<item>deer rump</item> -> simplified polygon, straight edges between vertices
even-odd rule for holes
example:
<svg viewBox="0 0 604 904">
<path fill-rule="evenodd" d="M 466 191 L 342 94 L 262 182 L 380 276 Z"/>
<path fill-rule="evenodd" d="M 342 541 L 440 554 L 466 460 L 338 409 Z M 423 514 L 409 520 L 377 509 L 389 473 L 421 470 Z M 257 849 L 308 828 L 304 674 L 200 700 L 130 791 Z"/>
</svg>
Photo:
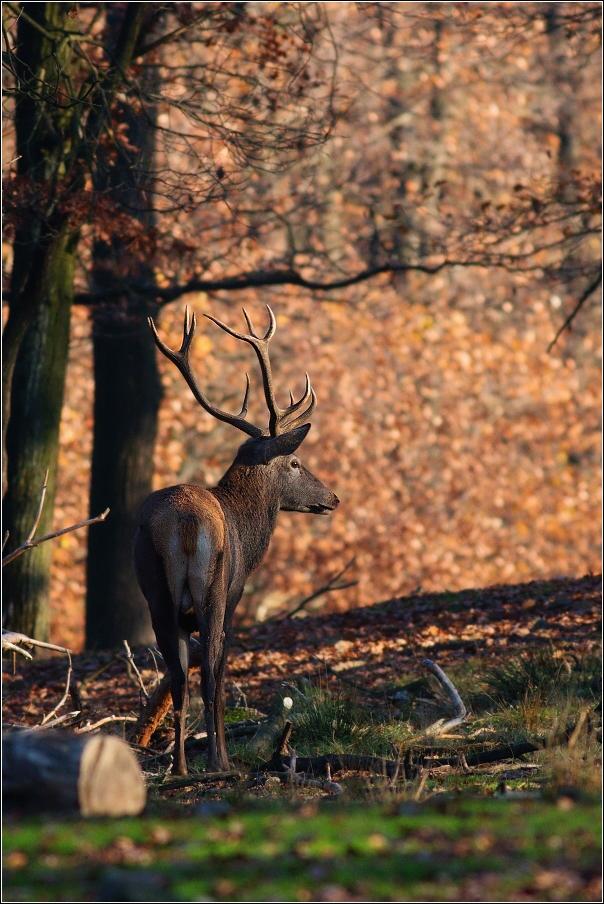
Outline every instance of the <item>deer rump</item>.
<svg viewBox="0 0 604 904">
<path fill-rule="evenodd" d="M 239 599 L 236 588 L 229 588 L 232 559 L 225 516 L 218 501 L 210 491 L 198 486 L 181 485 L 161 490 L 149 497 L 141 512 L 141 523 L 133 543 L 133 557 L 137 578 L 148 603 L 153 627 L 160 650 L 170 674 L 171 691 L 177 720 L 188 708 L 189 637 L 191 633 L 199 632 L 203 663 L 201 671 L 203 699 L 213 716 L 220 718 L 221 705 L 215 694 L 222 691 L 220 679 L 227 651 L 225 645 L 229 629 L 225 622 L 228 609 L 234 610 Z M 208 735 L 216 731 L 217 726 L 207 725 Z"/>
</svg>

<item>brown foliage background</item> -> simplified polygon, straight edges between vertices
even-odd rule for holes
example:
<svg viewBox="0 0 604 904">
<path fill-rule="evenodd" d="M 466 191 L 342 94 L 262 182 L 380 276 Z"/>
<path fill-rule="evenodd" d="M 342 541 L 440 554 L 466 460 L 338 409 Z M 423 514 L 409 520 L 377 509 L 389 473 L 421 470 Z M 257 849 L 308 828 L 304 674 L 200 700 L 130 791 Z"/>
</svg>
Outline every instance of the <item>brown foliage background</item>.
<svg viewBox="0 0 604 904">
<path fill-rule="evenodd" d="M 419 585 L 432 591 L 597 571 L 600 561 L 600 378 L 594 335 L 585 329 L 551 355 L 545 353 L 556 323 L 547 293 L 531 294 L 531 302 L 517 312 L 500 286 L 500 305 L 486 311 L 473 286 L 451 308 L 447 296 L 454 291 L 454 278 L 439 277 L 425 286 L 407 286 L 410 295 L 439 294 L 431 303 L 405 302 L 392 285 L 362 287 L 356 304 L 310 302 L 304 298 L 271 298 L 279 323 L 273 358 L 279 387 L 301 386 L 303 369 L 308 368 L 320 402 L 302 451 L 305 463 L 339 494 L 343 504 L 329 519 L 283 513 L 264 564 L 252 578 L 241 605 L 244 614 L 265 617 L 289 601 L 293 603 L 356 555 L 355 575 L 359 585 L 317 602 L 342 609 L 410 592 Z M 241 437 L 199 410 L 177 373 L 161 361 L 165 392 L 156 457 L 156 488 L 184 481 L 214 484 L 226 468 Z M 56 526 L 78 520 L 86 510 L 92 391 L 87 320 L 82 310 L 75 311 L 67 400 L 63 417 Z M 261 388 L 248 353 L 209 325 L 193 345 L 196 371 L 213 398 L 236 409 L 247 367 L 255 377 L 251 417 L 262 423 Z M 53 641 L 82 644 L 85 536 L 69 533 L 56 544 L 53 583 Z M 183 303 L 166 310 L 160 325 L 174 346 L 180 331 Z M 235 323 L 232 305 L 189 298 L 191 306 Z M 259 322 L 264 312 L 253 310 Z"/>
<path fill-rule="evenodd" d="M 341 497 L 341 507 L 329 519 L 283 513 L 265 562 L 250 581 L 240 607 L 242 618 L 265 618 L 321 585 L 354 555 L 356 587 L 317 600 L 317 607 L 341 609 L 423 589 L 432 591 L 586 573 L 600 566 L 600 329 L 596 295 L 587 301 L 573 327 L 548 353 L 548 344 L 580 295 L 600 249 L 599 235 L 590 233 L 595 208 L 591 192 L 599 170 L 600 82 L 594 3 L 557 4 L 573 14 L 564 28 L 548 32 L 536 5 L 340 4 L 330 7 L 332 33 L 339 50 L 339 76 L 334 96 L 341 118 L 326 146 L 283 174 L 256 174 L 239 195 L 174 217 L 155 262 L 159 285 L 199 274 L 216 278 L 292 260 L 306 278 L 349 274 L 393 252 L 398 260 L 438 262 L 439 257 L 492 261 L 502 248 L 517 258 L 508 268 L 453 266 L 431 276 L 420 271 L 380 276 L 344 290 L 313 294 L 294 287 L 234 293 L 192 294 L 164 308 L 158 322 L 163 338 L 177 346 L 185 304 L 243 328 L 239 306 L 245 303 L 258 326 L 264 321 L 263 301 L 275 309 L 279 327 L 272 345 L 273 370 L 283 404 L 291 387 L 299 395 L 307 369 L 320 399 L 312 429 L 301 450 L 303 461 Z M 160 360 L 165 390 L 156 455 L 155 487 L 186 481 L 214 484 L 227 467 L 242 436 L 200 411 L 174 367 Z M 63 425 L 55 526 L 77 521 L 86 515 L 92 403 L 91 346 L 86 310 L 75 308 Z M 247 369 L 252 377 L 251 419 L 264 424 L 260 384 L 253 353 L 203 320 L 192 353 L 198 378 L 213 401 L 237 411 Z M 85 535 L 69 534 L 55 545 L 51 631 L 55 642 L 81 647 L 83 634 Z M 560 243 L 578 221 L 564 220 L 564 204 L 583 203 L 579 228 L 585 235 L 561 260 Z M 178 262 L 167 252 L 178 244 Z M 379 232 L 379 254 L 371 244 Z"/>
</svg>

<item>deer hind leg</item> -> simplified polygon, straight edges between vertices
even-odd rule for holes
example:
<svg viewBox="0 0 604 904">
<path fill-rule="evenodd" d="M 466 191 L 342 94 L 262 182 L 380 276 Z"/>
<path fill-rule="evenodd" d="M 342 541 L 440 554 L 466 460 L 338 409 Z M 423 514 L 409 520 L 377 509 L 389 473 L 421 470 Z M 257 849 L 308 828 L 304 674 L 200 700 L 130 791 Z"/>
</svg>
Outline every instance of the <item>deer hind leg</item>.
<svg viewBox="0 0 604 904">
<path fill-rule="evenodd" d="M 215 571 L 214 578 L 203 599 L 196 597 L 195 590 L 191 588 L 195 606 L 199 628 L 202 658 L 201 675 L 201 684 L 204 707 L 208 745 L 207 771 L 224 771 L 228 769 L 228 761 L 224 744 L 217 745 L 217 733 L 220 722 L 220 711 L 216 704 L 221 695 L 221 688 L 216 684 L 223 647 L 223 630 L 226 601 L 226 587 L 219 564 Z M 191 586 L 191 576 L 189 582 Z"/>
<path fill-rule="evenodd" d="M 133 544 L 133 560 L 138 583 L 148 603 L 153 627 L 159 649 L 163 657 L 170 676 L 170 687 L 175 716 L 175 753 L 174 774 L 187 775 L 187 770 L 184 752 L 185 728 L 189 702 L 188 679 L 189 653 L 189 633 L 179 628 L 177 615 L 167 580 L 162 559 L 156 552 L 148 532 L 140 527 Z"/>
<path fill-rule="evenodd" d="M 215 678 L 216 685 L 215 698 L 215 715 L 218 760 L 225 764 L 222 769 L 228 769 L 228 757 L 225 734 L 225 701 L 224 678 L 228 654 L 231 631 L 232 613 L 227 612 L 223 632 L 223 640 L 221 654 L 218 660 Z"/>
<path fill-rule="evenodd" d="M 213 608 L 210 604 L 199 620 L 202 651 L 201 684 L 205 715 L 208 745 L 207 771 L 224 771 L 228 769 L 228 760 L 223 736 L 221 745 L 219 731 L 222 723 L 220 704 L 222 689 L 217 682 L 221 653 L 223 630 L 222 620 L 219 616 L 220 605 Z"/>
</svg>

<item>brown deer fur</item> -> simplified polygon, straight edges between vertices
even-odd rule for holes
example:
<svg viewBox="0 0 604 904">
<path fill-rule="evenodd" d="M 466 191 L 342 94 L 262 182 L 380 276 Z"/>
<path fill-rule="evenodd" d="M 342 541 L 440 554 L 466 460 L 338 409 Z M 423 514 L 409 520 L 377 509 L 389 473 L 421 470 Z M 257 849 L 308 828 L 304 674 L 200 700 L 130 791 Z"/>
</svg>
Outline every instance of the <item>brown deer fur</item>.
<svg viewBox="0 0 604 904">
<path fill-rule="evenodd" d="M 224 727 L 224 676 L 234 613 L 249 574 L 259 565 L 268 547 L 280 509 L 326 515 L 338 505 L 339 499 L 303 466 L 295 453 L 311 426 L 305 422 L 315 405 L 315 397 L 308 380 L 303 398 L 282 411 L 275 403 L 267 346 L 276 326 L 270 309 L 271 324 L 265 338 L 257 337 L 246 313 L 251 335 L 240 335 L 217 321 L 221 327 L 254 347 L 260 362 L 270 419 L 268 434 L 243 419 L 247 408 L 247 391 L 241 415 L 231 416 L 212 405 L 198 389 L 188 363 L 188 353 L 195 327 L 194 318 L 191 328 L 186 314 L 183 343 L 180 352 L 175 352 L 163 344 L 152 326 L 159 349 L 178 366 L 200 404 L 215 416 L 238 427 L 251 437 L 239 447 L 235 460 L 214 489 L 191 485 L 172 486 L 151 494 L 141 508 L 140 525 L 133 543 L 134 566 L 139 584 L 147 600 L 159 648 L 169 670 L 171 692 L 175 713 L 175 774 L 187 774 L 184 745 L 188 697 L 189 634 L 199 631 L 202 658 L 201 681 L 208 742 L 208 771 L 224 771 L 228 766 Z"/>
</svg>

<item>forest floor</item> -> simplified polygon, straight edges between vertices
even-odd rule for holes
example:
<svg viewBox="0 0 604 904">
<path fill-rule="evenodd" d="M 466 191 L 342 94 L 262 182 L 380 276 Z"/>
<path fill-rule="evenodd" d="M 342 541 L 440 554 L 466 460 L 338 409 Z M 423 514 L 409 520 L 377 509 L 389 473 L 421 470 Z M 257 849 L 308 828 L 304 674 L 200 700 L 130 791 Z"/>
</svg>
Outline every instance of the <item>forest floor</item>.
<svg viewBox="0 0 604 904">
<path fill-rule="evenodd" d="M 227 680 L 233 704 L 245 693 L 246 705 L 264 712 L 284 683 L 303 678 L 330 684 L 353 682 L 362 696 L 373 698 L 367 691 L 398 685 L 422 677 L 421 660 L 429 656 L 446 669 L 471 662 L 476 670 L 498 664 L 523 651 L 554 648 L 560 657 L 566 652 L 578 655 L 591 649 L 601 641 L 602 577 L 590 575 L 579 579 L 562 579 L 444 593 L 430 593 L 400 598 L 338 614 L 264 622 L 236 633 L 227 668 Z M 73 657 L 73 686 L 77 688 L 89 719 L 112 714 L 138 715 L 141 695 L 136 682 L 128 677 L 124 650 L 113 653 L 82 653 Z M 14 675 L 8 663 L 3 664 L 4 694 L 3 723 L 34 725 L 61 697 L 65 687 L 66 664 L 61 656 L 29 663 L 19 661 Z M 151 685 L 156 677 L 153 656 L 147 649 L 133 651 L 144 679 Z M 192 675 L 192 697 L 200 689 Z"/>
<path fill-rule="evenodd" d="M 259 719 L 291 697 L 292 742 L 300 756 L 349 753 L 388 757 L 419 749 L 438 756 L 459 755 L 462 766 L 419 770 L 412 780 L 359 772 L 333 774 L 344 792 L 336 796 L 310 787 L 295 788 L 270 777 L 262 783 L 249 782 L 250 770 L 271 751 L 251 751 L 245 738 L 229 742 L 231 759 L 248 779 L 191 782 L 188 786 L 169 785 L 169 716 L 153 737 L 151 752 L 138 752 L 150 786 L 146 816 L 137 820 L 50 820 L 8 813 L 5 823 L 5 900 L 139 900 L 142 886 L 145 900 L 492 900 L 601 900 L 599 781 L 601 762 L 599 718 L 601 619 L 601 578 L 592 575 L 579 579 L 562 579 L 449 593 L 412 595 L 340 614 L 265 622 L 237 632 L 228 667 L 229 721 Z M 133 720 L 141 714 L 141 691 L 124 651 L 73 656 L 72 692 L 58 715 L 80 709 L 79 726 L 112 716 Z M 57 658 L 4 664 L 3 726 L 33 726 L 55 707 L 65 692 L 66 660 Z M 451 716 L 448 698 L 421 665 L 429 656 L 454 682 L 469 711 L 467 721 L 442 737 L 427 737 L 425 730 L 439 716 Z M 468 768 L 463 757 L 536 738 L 553 739 L 532 754 Z M 132 651 L 146 687 L 151 691 L 163 672 L 158 654 L 143 648 Z M 205 758 L 191 751 L 190 770 L 201 775 Z M 199 705 L 192 707 L 191 732 L 202 729 Z M 128 722 L 107 722 L 102 729 L 126 734 Z M 569 743 L 552 740 L 570 726 Z M 192 698 L 199 697 L 199 680 L 192 675 Z"/>
</svg>

